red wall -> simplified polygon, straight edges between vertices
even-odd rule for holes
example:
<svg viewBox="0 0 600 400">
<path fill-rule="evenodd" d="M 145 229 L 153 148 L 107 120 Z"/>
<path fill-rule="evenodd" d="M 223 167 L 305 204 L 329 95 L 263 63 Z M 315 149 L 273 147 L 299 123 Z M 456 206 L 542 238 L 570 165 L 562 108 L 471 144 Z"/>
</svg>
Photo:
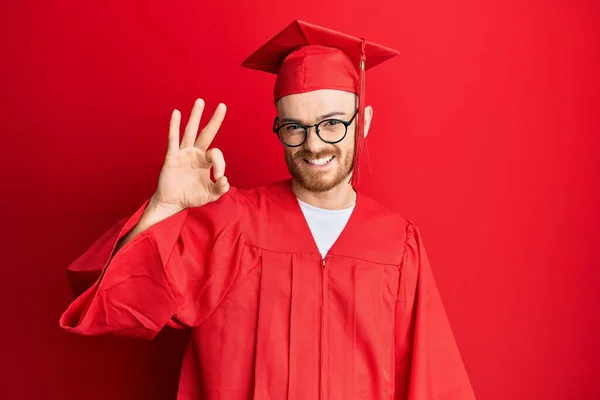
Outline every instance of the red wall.
<svg viewBox="0 0 600 400">
<path fill-rule="evenodd" d="M 185 332 L 164 332 L 154 343 L 111 338 L 83 338 L 60 331 L 57 320 L 71 298 L 63 269 L 117 219 L 134 211 L 153 191 L 166 148 L 169 117 L 173 107 L 182 110 L 185 121 L 196 96 L 205 98 L 211 110 L 222 100 L 230 109 L 216 143 L 225 153 L 231 182 L 241 187 L 287 177 L 279 144 L 270 132 L 274 109 L 271 102 L 272 77 L 238 67 L 243 58 L 296 17 L 354 34 L 399 49 L 403 55 L 368 73 L 368 101 L 376 111 L 369 141 L 373 172 L 365 177 L 364 190 L 413 220 L 422 229 L 447 310 L 479 400 L 600 399 L 598 359 L 600 355 L 599 241 L 600 55 L 600 4 L 594 0 L 523 1 L 428 0 L 416 2 L 312 1 L 211 1 L 84 2 L 76 1 L 45 2 L 29 0 L 0 11 L 1 75 L 1 181 L 2 309 L 0 399 L 173 399 Z"/>
</svg>

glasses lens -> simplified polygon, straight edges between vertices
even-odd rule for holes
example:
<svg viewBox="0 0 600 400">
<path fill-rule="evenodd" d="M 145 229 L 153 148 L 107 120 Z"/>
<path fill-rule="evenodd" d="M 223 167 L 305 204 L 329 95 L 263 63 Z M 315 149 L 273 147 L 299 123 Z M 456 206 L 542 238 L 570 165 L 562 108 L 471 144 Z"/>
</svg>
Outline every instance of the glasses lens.
<svg viewBox="0 0 600 400">
<path fill-rule="evenodd" d="M 344 136 L 346 132 L 346 126 L 339 120 L 332 119 L 322 121 L 319 126 L 319 133 L 321 137 L 324 141 L 331 142 L 336 142 L 341 140 Z"/>
<path fill-rule="evenodd" d="M 303 126 L 295 124 L 289 124 L 281 127 L 279 131 L 280 136 L 284 143 L 291 146 L 295 146 L 299 145 L 304 141 L 305 135 L 305 130 Z"/>
</svg>

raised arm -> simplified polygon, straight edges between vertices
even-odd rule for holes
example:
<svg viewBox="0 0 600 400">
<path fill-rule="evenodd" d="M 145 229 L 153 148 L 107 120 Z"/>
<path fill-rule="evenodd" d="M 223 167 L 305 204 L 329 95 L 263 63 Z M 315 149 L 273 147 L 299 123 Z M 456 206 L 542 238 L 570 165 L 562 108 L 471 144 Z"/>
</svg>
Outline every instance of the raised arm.
<svg viewBox="0 0 600 400">
<path fill-rule="evenodd" d="M 221 124 L 225 113 L 225 105 L 220 105 L 208 124 L 198 136 L 198 128 L 204 102 L 198 99 L 195 104 L 180 145 L 179 140 L 179 112 L 174 110 L 171 120 L 168 149 L 156 192 L 132 217 L 119 223 L 96 242 L 67 269 L 72 277 L 78 273 L 85 275 L 90 283 L 61 316 L 60 325 L 68 331 L 83 334 L 102 334 L 106 333 L 151 338 L 165 325 L 192 326 L 200 324 L 208 310 L 215 305 L 209 299 L 220 298 L 237 273 L 237 262 L 242 244 L 239 209 L 236 201 L 235 190 L 231 190 L 224 174 L 225 164 L 221 151 L 208 148 Z M 205 296 L 208 302 L 202 303 L 200 296 Z M 209 176 L 212 168 L 215 181 Z M 95 273 L 94 280 L 89 279 L 91 273 Z M 205 287 L 210 280 L 210 291 Z"/>
</svg>

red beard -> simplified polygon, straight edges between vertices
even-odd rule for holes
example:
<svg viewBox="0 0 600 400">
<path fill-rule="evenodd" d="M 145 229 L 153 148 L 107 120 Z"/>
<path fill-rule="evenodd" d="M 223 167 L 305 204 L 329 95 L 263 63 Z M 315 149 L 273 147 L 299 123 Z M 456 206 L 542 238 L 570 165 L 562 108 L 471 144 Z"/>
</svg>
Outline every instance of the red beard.
<svg viewBox="0 0 600 400">
<path fill-rule="evenodd" d="M 343 157 L 341 152 L 337 147 L 330 150 L 326 150 L 316 153 L 305 150 L 300 150 L 292 156 L 287 150 L 285 153 L 285 157 L 289 172 L 300 185 L 311 192 L 324 192 L 332 189 L 337 186 L 347 178 L 352 171 L 353 163 L 353 157 L 350 153 Z M 306 160 L 312 160 L 329 157 L 334 156 L 337 161 L 337 167 L 333 178 L 326 178 L 325 175 L 330 174 L 324 171 L 312 170 L 306 165 Z"/>
</svg>

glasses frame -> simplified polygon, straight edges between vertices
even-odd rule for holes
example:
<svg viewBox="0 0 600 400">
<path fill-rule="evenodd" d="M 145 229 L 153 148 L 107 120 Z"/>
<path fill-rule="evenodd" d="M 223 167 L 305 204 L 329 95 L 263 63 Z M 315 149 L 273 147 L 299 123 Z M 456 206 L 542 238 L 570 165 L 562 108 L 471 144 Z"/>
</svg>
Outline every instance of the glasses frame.
<svg viewBox="0 0 600 400">
<path fill-rule="evenodd" d="M 351 119 L 347 121 L 335 118 L 328 118 L 318 122 L 317 124 L 309 125 L 305 125 L 301 123 L 297 122 L 291 122 L 280 125 L 278 125 L 279 117 L 276 117 L 273 124 L 273 131 L 277 136 L 281 143 L 288 147 L 293 147 L 291 148 L 302 146 L 306 142 L 310 128 L 315 128 L 315 131 L 320 140 L 326 143 L 331 144 L 335 144 L 341 142 L 345 138 L 347 134 L 348 128 L 351 125 L 358 114 L 358 109 L 357 109 Z M 344 125 L 345 129 L 344 135 L 339 140 L 333 141 L 328 141 L 322 138 L 320 134 L 320 128 L 321 124 L 333 121 L 342 123 Z M 294 145 L 289 144 L 284 141 L 280 132 L 283 127 L 289 126 L 290 125 L 298 125 L 304 129 L 304 138 L 300 144 Z"/>
</svg>

